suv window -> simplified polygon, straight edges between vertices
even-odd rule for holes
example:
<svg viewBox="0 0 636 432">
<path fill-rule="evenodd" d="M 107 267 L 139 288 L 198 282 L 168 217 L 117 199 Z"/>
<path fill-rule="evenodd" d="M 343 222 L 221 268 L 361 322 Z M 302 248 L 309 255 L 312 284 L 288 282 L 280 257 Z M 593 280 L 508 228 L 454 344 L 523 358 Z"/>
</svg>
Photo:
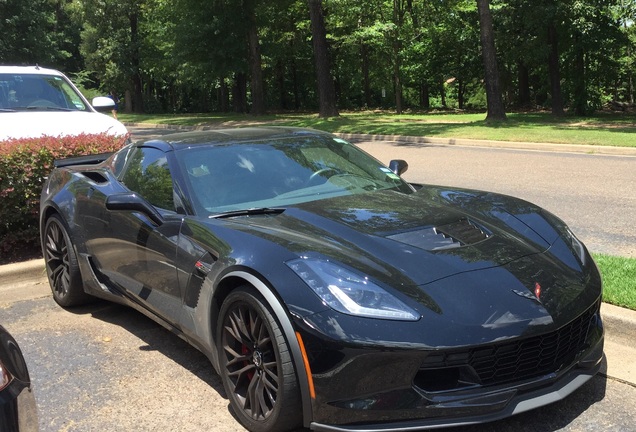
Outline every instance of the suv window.
<svg viewBox="0 0 636 432">
<path fill-rule="evenodd" d="M 172 176 L 168 164 L 167 159 L 164 152 L 155 148 L 145 147 L 135 148 L 128 158 L 129 162 L 125 170 L 121 181 L 130 190 L 138 193 L 153 205 L 160 208 L 171 211 L 175 211 Z"/>
</svg>

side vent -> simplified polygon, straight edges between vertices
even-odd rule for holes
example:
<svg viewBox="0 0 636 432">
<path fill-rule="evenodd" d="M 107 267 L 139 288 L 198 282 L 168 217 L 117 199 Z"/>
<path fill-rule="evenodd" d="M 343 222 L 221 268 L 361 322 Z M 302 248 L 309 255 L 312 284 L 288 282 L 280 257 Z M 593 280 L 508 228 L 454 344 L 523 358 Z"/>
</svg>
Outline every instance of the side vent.
<svg viewBox="0 0 636 432">
<path fill-rule="evenodd" d="M 82 175 L 88 178 L 94 182 L 100 184 L 106 183 L 108 180 L 104 175 L 99 172 L 95 171 L 84 171 L 86 172 L 82 172 Z"/>
</svg>

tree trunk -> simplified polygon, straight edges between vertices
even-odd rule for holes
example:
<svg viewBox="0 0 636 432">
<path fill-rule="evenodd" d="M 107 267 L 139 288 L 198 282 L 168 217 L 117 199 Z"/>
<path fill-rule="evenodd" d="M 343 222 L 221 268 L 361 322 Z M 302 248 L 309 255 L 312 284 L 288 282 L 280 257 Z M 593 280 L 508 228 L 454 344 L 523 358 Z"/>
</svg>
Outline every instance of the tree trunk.
<svg viewBox="0 0 636 432">
<path fill-rule="evenodd" d="M 234 79 L 234 85 L 232 90 L 233 98 L 233 105 L 235 113 L 245 113 L 247 110 L 247 81 L 245 73 L 236 73 Z"/>
<path fill-rule="evenodd" d="M 488 111 L 486 121 L 497 121 L 506 120 L 505 110 L 501 90 L 496 54 L 492 16 L 490 10 L 490 4 L 489 0 L 477 0 L 480 25 L 480 35 L 485 75 L 485 82 Z"/>
<path fill-rule="evenodd" d="M 292 78 L 292 87 L 294 98 L 294 109 L 297 111 L 301 108 L 301 100 L 299 87 L 297 66 L 294 59 L 291 60 Z"/>
<path fill-rule="evenodd" d="M 549 60 L 549 70 L 551 87 L 552 105 L 552 114 L 556 116 L 563 116 L 564 114 L 560 83 L 560 70 L 559 61 L 558 40 L 558 36 L 555 24 L 551 23 L 548 27 L 548 43 L 550 47 Z"/>
<path fill-rule="evenodd" d="M 319 116 L 323 118 L 334 117 L 339 115 L 336 104 L 336 96 L 335 87 L 330 68 L 330 63 L 322 3 L 322 0 L 308 0 L 309 11 L 311 23 L 312 38 L 313 50 L 316 68 L 317 81 L 319 100 Z"/>
<path fill-rule="evenodd" d="M 393 45 L 394 53 L 393 69 L 394 85 L 395 96 L 396 112 L 398 114 L 402 114 L 402 87 L 400 66 L 399 53 L 400 49 L 399 44 L 396 40 Z"/>
<path fill-rule="evenodd" d="M 528 69 L 523 62 L 519 61 L 517 65 L 518 65 L 518 106 L 525 108 L 530 107 L 530 96 L 529 73 Z"/>
<path fill-rule="evenodd" d="M 630 68 L 628 71 L 628 92 L 627 99 L 631 106 L 634 104 L 634 86 L 632 69 Z M 625 31 L 628 32 L 629 28 L 632 24 L 629 20 L 624 20 L 623 26 Z M 627 58 L 632 58 L 632 46 L 628 42 L 627 47 Z M 623 1 L 620 6 L 624 7 Z M 615 97 L 616 101 L 619 99 Z"/>
<path fill-rule="evenodd" d="M 584 116 L 588 115 L 589 108 L 588 103 L 588 99 L 585 69 L 585 54 L 582 46 L 581 35 L 576 33 L 574 41 L 575 61 L 574 91 L 575 107 L 575 114 L 578 116 Z"/>
<path fill-rule="evenodd" d="M 131 58 L 132 74 L 131 78 L 132 90 L 132 112 L 137 113 L 144 113 L 143 102 L 143 88 L 140 69 L 140 46 L 138 28 L 139 14 L 136 12 L 132 12 L 129 16 L 131 35 Z"/>
<path fill-rule="evenodd" d="M 422 108 L 427 110 L 430 109 L 430 91 L 429 84 L 425 83 L 421 83 L 423 84 L 420 84 L 420 105 Z"/>
<path fill-rule="evenodd" d="M 126 88 L 124 96 L 125 102 L 125 111 L 131 113 L 129 112 L 133 112 L 132 95 L 130 90 Z"/>
<path fill-rule="evenodd" d="M 258 30 L 255 13 L 255 6 L 253 1 L 245 0 L 244 4 L 246 11 L 248 23 L 248 32 L 250 72 L 251 106 L 251 114 L 256 116 L 265 114 L 264 87 L 262 73 L 262 62 L 259 38 L 258 37 Z"/>
<path fill-rule="evenodd" d="M 441 104 L 443 108 L 447 108 L 446 93 L 445 82 L 442 77 L 440 86 L 440 90 Z"/>
<path fill-rule="evenodd" d="M 221 77 L 221 84 L 219 90 L 219 108 L 221 112 L 229 112 L 229 92 L 225 77 Z"/>
<path fill-rule="evenodd" d="M 403 24 L 405 11 L 402 0 L 393 0 L 393 22 L 395 26 L 392 45 L 393 51 L 393 76 L 395 97 L 396 111 L 397 114 L 402 114 L 403 106 L 403 89 L 401 77 L 401 66 L 400 55 L 402 48 L 402 43 L 400 40 L 400 30 Z"/>
<path fill-rule="evenodd" d="M 365 108 L 369 108 L 372 104 L 371 99 L 370 70 L 369 49 L 366 44 L 362 43 L 360 48 L 362 60 L 363 85 L 363 89 Z"/>
<path fill-rule="evenodd" d="M 282 110 L 288 110 L 287 93 L 285 83 L 285 69 L 283 61 L 279 59 L 276 64 L 275 72 L 276 74 L 276 79 L 278 84 L 279 90 L 279 108 Z"/>
</svg>

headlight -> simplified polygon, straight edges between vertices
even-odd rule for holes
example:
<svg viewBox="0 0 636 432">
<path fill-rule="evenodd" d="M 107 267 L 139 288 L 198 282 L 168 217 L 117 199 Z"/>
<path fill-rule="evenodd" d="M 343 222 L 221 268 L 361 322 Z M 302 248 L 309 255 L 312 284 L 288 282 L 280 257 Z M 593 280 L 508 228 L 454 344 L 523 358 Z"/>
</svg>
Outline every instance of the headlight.
<svg viewBox="0 0 636 432">
<path fill-rule="evenodd" d="M 351 315 L 384 319 L 414 321 L 419 320 L 420 315 L 391 294 L 372 282 L 368 278 L 354 273 L 326 260 L 310 259 L 298 259 L 286 263 L 327 305 L 340 312 Z"/>
</svg>

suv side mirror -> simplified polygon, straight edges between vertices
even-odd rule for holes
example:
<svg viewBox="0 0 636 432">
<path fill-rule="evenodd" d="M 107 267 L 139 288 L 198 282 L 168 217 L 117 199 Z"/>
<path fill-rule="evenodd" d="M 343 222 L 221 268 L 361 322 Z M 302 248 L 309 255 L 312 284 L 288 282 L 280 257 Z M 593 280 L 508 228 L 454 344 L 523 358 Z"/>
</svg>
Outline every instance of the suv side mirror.
<svg viewBox="0 0 636 432">
<path fill-rule="evenodd" d="M 115 106 L 115 102 L 111 98 L 103 96 L 98 96 L 93 99 L 91 104 L 94 109 L 100 112 L 104 112 L 112 110 Z"/>
</svg>

